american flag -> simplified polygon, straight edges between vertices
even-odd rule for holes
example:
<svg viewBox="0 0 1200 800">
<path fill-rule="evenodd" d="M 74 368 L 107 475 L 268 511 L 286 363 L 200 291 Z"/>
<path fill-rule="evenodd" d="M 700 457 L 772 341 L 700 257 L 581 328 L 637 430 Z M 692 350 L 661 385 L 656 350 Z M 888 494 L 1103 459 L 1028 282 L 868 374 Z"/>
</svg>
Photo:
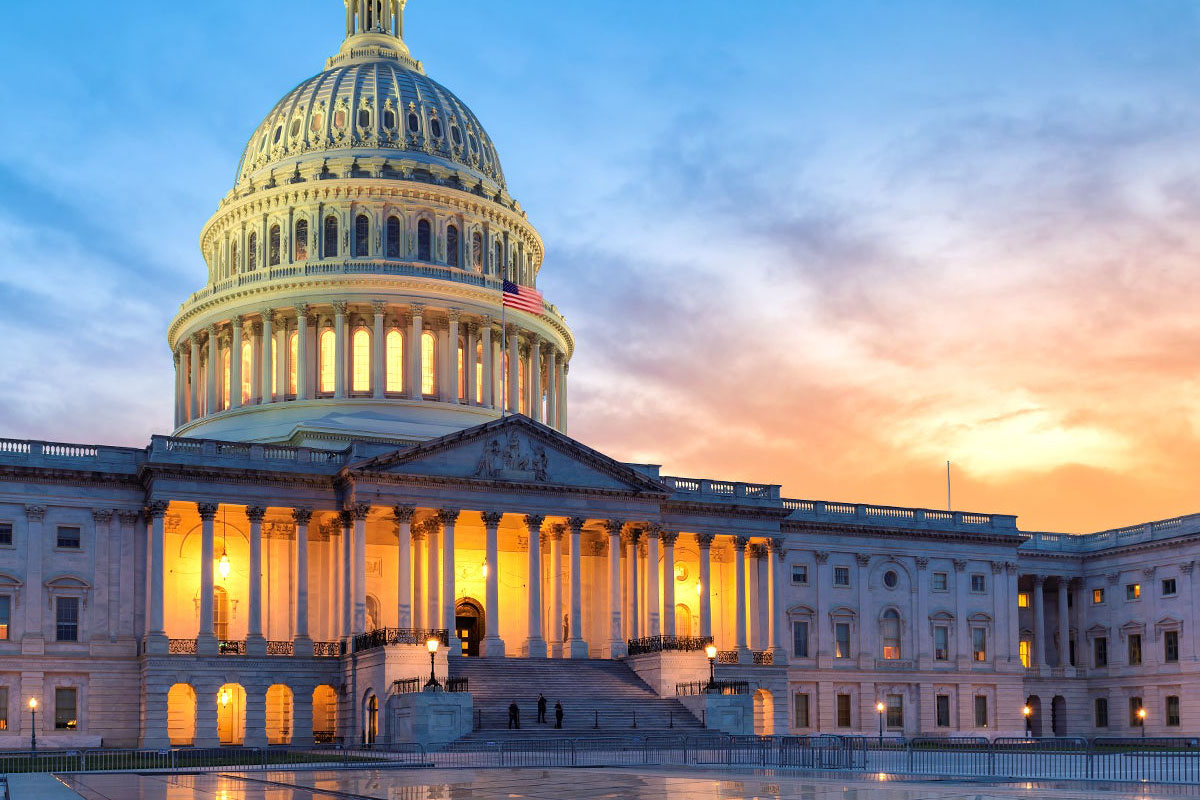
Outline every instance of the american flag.
<svg viewBox="0 0 1200 800">
<path fill-rule="evenodd" d="M 503 306 L 525 311 L 535 315 L 542 315 L 544 311 L 544 302 L 542 294 L 534 289 L 505 280 L 503 284 Z"/>
</svg>

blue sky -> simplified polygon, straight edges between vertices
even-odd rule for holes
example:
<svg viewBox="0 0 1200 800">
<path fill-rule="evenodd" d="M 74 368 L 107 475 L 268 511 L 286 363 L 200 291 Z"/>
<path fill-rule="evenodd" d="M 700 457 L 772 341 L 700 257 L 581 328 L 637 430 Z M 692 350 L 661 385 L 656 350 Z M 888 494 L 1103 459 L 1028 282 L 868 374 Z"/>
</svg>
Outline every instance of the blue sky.
<svg viewBox="0 0 1200 800">
<path fill-rule="evenodd" d="M 429 72 L 472 106 L 498 145 L 510 185 L 549 246 L 540 286 L 574 326 L 580 343 L 572 369 L 572 434 L 620 459 L 662 462 L 669 473 L 784 483 L 787 495 L 936 506 L 942 502 L 944 460 L 959 464 L 962 504 L 1021 515 L 1029 528 L 1092 529 L 1200 509 L 1193 491 L 1199 447 L 1197 393 L 1200 226 L 1200 6 L 1192 2 L 860 2 L 853 0 L 558 3 L 411 0 L 406 39 Z M 338 0 L 64 4 L 63 24 L 28 4 L 8 4 L 0 14 L 0 47 L 10 65 L 0 96 L 0 298 L 13 313 L 0 315 L 0 436 L 139 445 L 170 426 L 172 376 L 164 329 L 181 300 L 202 283 L 198 231 L 229 187 L 244 141 L 281 95 L 321 67 L 340 42 L 344 14 Z"/>
</svg>

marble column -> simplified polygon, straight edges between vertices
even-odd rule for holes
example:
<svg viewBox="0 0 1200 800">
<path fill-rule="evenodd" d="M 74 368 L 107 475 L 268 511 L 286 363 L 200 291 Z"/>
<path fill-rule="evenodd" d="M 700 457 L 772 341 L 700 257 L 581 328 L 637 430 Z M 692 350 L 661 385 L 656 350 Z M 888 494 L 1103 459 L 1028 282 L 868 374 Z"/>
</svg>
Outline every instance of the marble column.
<svg viewBox="0 0 1200 800">
<path fill-rule="evenodd" d="M 621 532 L 625 522 L 618 520 L 606 520 L 605 525 L 609 540 L 609 616 L 610 620 L 608 649 L 610 658 L 615 659 L 625 656 L 628 651 L 622 636 L 621 583 L 620 557 L 621 553 Z"/>
<path fill-rule="evenodd" d="M 197 748 L 215 748 L 220 746 L 218 727 L 218 694 L 221 684 L 221 678 L 198 677 L 191 682 L 196 695 L 196 703 L 193 745 Z"/>
<path fill-rule="evenodd" d="M 539 423 L 543 421 L 543 401 L 541 371 L 542 364 L 541 351 L 543 344 L 542 340 L 536 336 L 531 338 L 529 371 L 530 417 Z"/>
<path fill-rule="evenodd" d="M 308 364 L 309 360 L 308 351 L 308 305 L 300 304 L 295 307 L 297 318 L 297 333 L 296 396 L 298 401 L 306 400 L 308 396 Z"/>
<path fill-rule="evenodd" d="M 1008 588 L 1006 614 L 1010 615 L 1008 631 L 1008 661 L 1014 664 L 1014 668 L 1019 670 L 1024 668 L 1020 665 L 1020 647 L 1021 639 L 1020 610 L 1018 606 L 1019 586 L 1019 570 L 1016 562 L 1005 562 L 1005 577 Z"/>
<path fill-rule="evenodd" d="M 200 343 L 199 334 L 194 334 L 190 339 L 189 365 L 190 377 L 189 405 L 187 419 L 191 421 L 200 417 L 200 387 L 201 383 L 200 358 Z"/>
<path fill-rule="evenodd" d="M 547 358 L 546 415 L 546 424 L 552 427 L 557 427 L 558 418 L 557 409 L 557 379 L 558 375 L 557 362 L 557 349 L 552 343 L 547 345 Z"/>
<path fill-rule="evenodd" d="M 463 388 L 464 404 L 470 406 L 479 406 L 478 397 L 477 372 L 477 326 L 472 323 L 464 323 L 463 328 L 464 350 L 464 360 L 463 375 L 465 383 Z"/>
<path fill-rule="evenodd" d="M 525 520 L 529 537 L 529 553 L 528 570 L 529 580 L 528 603 L 528 629 L 529 633 L 524 650 L 527 657 L 534 658 L 547 658 L 547 645 L 543 632 L 543 616 L 541 584 L 542 579 L 541 560 L 541 527 L 544 521 L 544 515 L 526 515 Z"/>
<path fill-rule="evenodd" d="M 658 637 L 661 632 L 661 612 L 659 546 L 662 531 L 660 527 L 651 525 L 646 531 L 647 547 L 646 582 L 647 635 L 651 637 Z"/>
<path fill-rule="evenodd" d="M 570 534 L 570 605 L 566 649 L 568 657 L 574 659 L 583 659 L 589 657 L 588 645 L 582 636 L 582 580 L 581 557 L 581 533 L 586 520 L 581 517 L 571 517 L 567 524 Z"/>
<path fill-rule="evenodd" d="M 262 311 L 261 364 L 260 368 L 261 384 L 260 396 L 264 405 L 273 401 L 272 358 L 274 336 L 273 331 L 273 325 L 275 318 L 275 310 L 267 308 Z"/>
<path fill-rule="evenodd" d="M 411 505 L 396 505 L 392 511 L 397 526 L 398 556 L 397 566 L 398 574 L 397 597 L 397 628 L 414 628 L 412 609 L 412 522 L 415 515 L 416 507 Z"/>
<path fill-rule="evenodd" d="M 293 508 L 293 518 L 296 525 L 296 614 L 294 640 L 294 653 L 299 656 L 312 655 L 312 641 L 310 636 L 309 609 L 309 557 L 308 552 L 309 528 L 313 515 L 313 509 L 306 507 Z"/>
<path fill-rule="evenodd" d="M 346 319 L 347 303 L 338 301 L 333 303 L 334 313 L 335 346 L 334 367 L 334 397 L 340 399 L 346 397 L 347 371 L 347 342 Z"/>
<path fill-rule="evenodd" d="M 407 370 L 409 383 L 409 395 L 411 399 L 418 400 L 423 398 L 422 388 L 424 372 L 422 358 L 423 313 L 424 309 L 423 305 L 413 304 L 411 308 L 409 345 L 411 354 L 409 361 L 410 369 Z"/>
<path fill-rule="evenodd" d="M 638 548 L 641 536 L 641 529 L 632 526 L 627 533 L 625 538 L 628 593 L 627 602 L 626 623 L 627 637 L 632 640 L 640 639 L 640 602 L 638 580 L 638 573 L 639 559 Z"/>
<path fill-rule="evenodd" d="M 485 579 L 485 635 L 482 645 L 481 654 L 486 658 L 505 658 L 505 643 L 499 635 L 500 623 L 499 581 L 501 572 L 500 568 L 498 544 L 498 527 L 504 514 L 497 512 L 487 512 L 482 515 L 486 537 L 486 559 L 487 571 Z"/>
<path fill-rule="evenodd" d="M 358 635 L 366 632 L 366 579 L 365 571 L 366 559 L 365 555 L 366 545 L 366 521 L 371 508 L 369 504 L 361 503 L 355 505 L 352 511 L 354 520 L 353 575 L 353 634 Z"/>
<path fill-rule="evenodd" d="M 705 638 L 713 637 L 711 603 L 712 590 L 711 585 L 711 546 L 715 538 L 713 534 L 702 533 L 697 535 L 697 541 L 699 548 L 699 581 L 701 589 L 699 597 L 700 615 L 700 637 Z"/>
<path fill-rule="evenodd" d="M 565 534 L 565 525 L 552 525 L 547 532 L 549 538 L 550 560 L 549 578 L 551 582 L 550 590 L 550 609 L 549 644 L 550 656 L 554 658 L 563 658 L 563 629 L 562 564 L 562 540 Z"/>
<path fill-rule="evenodd" d="M 241 316 L 235 316 L 231 322 L 232 338 L 230 358 L 230 364 L 229 409 L 238 409 L 242 403 L 242 369 L 243 329 L 244 321 Z"/>
<path fill-rule="evenodd" d="M 424 587 L 426 571 L 426 550 L 425 543 L 426 535 L 420 524 L 410 526 L 411 538 L 413 545 L 413 626 L 417 629 L 429 629 L 437 627 L 427 619 Z"/>
<path fill-rule="evenodd" d="M 1058 576 L 1058 621 L 1059 635 L 1058 658 L 1059 667 L 1065 671 L 1070 671 L 1070 677 L 1075 673 L 1071 668 L 1069 655 L 1070 651 L 1069 640 L 1070 634 L 1068 596 L 1068 580 L 1066 576 Z"/>
<path fill-rule="evenodd" d="M 461 642 L 457 637 L 456 616 L 456 590 L 455 527 L 460 510 L 444 508 L 437 513 L 442 527 L 441 548 L 442 554 L 442 624 L 449 632 L 449 655 L 461 655 Z"/>
<path fill-rule="evenodd" d="M 455 404 L 460 403 L 459 364 L 458 358 L 459 352 L 459 331 L 461 315 L 458 310 L 451 310 L 448 319 L 448 361 L 445 379 L 442 383 L 444 387 L 443 396 L 444 402 Z M 464 372 L 465 370 L 465 351 L 464 353 Z"/>
<path fill-rule="evenodd" d="M 200 626 L 197 638 L 197 655 L 217 655 L 218 645 L 214 632 L 214 550 L 215 538 L 214 521 L 218 508 L 217 504 L 200 503 L 197 507 L 202 523 L 201 558 L 200 569 L 201 587 Z"/>
<path fill-rule="evenodd" d="M 427 534 L 426 545 L 427 562 L 426 567 L 426 614 L 428 627 L 432 629 L 449 628 L 441 617 L 440 596 L 439 588 L 441 584 L 440 567 L 440 520 L 435 516 L 425 520 L 425 529 Z"/>
<path fill-rule="evenodd" d="M 958 610 L 955 622 L 955 646 L 956 656 L 955 660 L 960 670 L 965 670 L 969 668 L 971 657 L 971 644 L 967 620 L 967 611 L 969 604 L 969 585 L 970 577 L 967 571 L 968 561 L 964 559 L 955 559 L 953 563 L 955 572 L 955 603 Z"/>
<path fill-rule="evenodd" d="M 248 748 L 263 747 L 267 746 L 266 723 L 266 692 L 268 687 L 266 683 L 257 683 L 253 681 L 247 681 L 243 686 L 245 693 L 245 707 L 244 712 L 245 730 L 243 745 Z"/>
<path fill-rule="evenodd" d="M 736 618 L 736 645 L 739 663 L 751 663 L 751 656 L 748 644 L 747 618 L 746 551 L 750 538 L 743 536 L 738 536 L 734 538 L 735 550 Z"/>
<path fill-rule="evenodd" d="M 663 586 L 662 626 L 664 635 L 668 637 L 676 636 L 676 618 L 675 583 L 676 585 L 674 548 L 679 534 L 674 531 L 662 531 L 661 536 L 663 548 L 663 570 L 662 574 Z M 690 630 L 677 635 L 690 636 Z"/>
<path fill-rule="evenodd" d="M 353 578 L 354 571 L 353 534 L 353 513 L 349 510 L 343 510 L 338 513 L 341 529 L 341 561 L 339 573 L 341 577 L 341 619 L 340 638 L 348 638 L 352 636 L 353 629 L 353 599 L 354 595 Z"/>
<path fill-rule="evenodd" d="M 787 578 L 785 565 L 787 554 L 786 540 L 782 537 L 775 537 L 769 540 L 768 562 L 769 638 L 773 665 L 787 664 L 787 623 L 785 603 Z"/>
<path fill-rule="evenodd" d="M 492 340 L 492 321 L 490 317 L 485 317 L 481 320 L 480 327 L 483 357 L 482 381 L 481 385 L 482 393 L 482 405 L 488 408 L 495 408 L 495 402 L 493 386 L 494 366 L 494 356 Z"/>
<path fill-rule="evenodd" d="M 148 592 L 148 599 L 146 615 L 147 629 L 144 651 L 149 654 L 166 654 L 168 650 L 168 642 L 165 630 L 164 591 L 165 579 L 164 569 L 165 547 L 165 517 L 168 507 L 167 502 L 155 501 L 147 505 L 145 513 L 148 520 L 149 539 L 147 552 Z"/>
<path fill-rule="evenodd" d="M 1032 666 L 1040 671 L 1046 667 L 1044 601 L 1044 575 L 1033 575 L 1034 595 L 1034 648 Z"/>
<path fill-rule="evenodd" d="M 266 656 L 266 643 L 263 634 L 262 583 L 262 523 L 267 510 L 262 507 L 248 507 L 246 513 L 249 524 L 248 612 L 246 650 L 248 656 Z"/>
<path fill-rule="evenodd" d="M 385 321 L 386 303 L 376 301 L 373 305 L 374 318 L 373 323 L 372 350 L 372 375 L 371 380 L 372 394 L 375 399 L 383 399 L 385 395 L 386 377 L 386 356 Z"/>
<path fill-rule="evenodd" d="M 520 413 L 520 384 L 519 380 L 520 346 L 519 330 L 516 325 L 509 325 L 506 330 L 506 334 L 508 353 L 507 376 L 507 408 L 509 413 L 516 414 Z"/>
<path fill-rule="evenodd" d="M 217 328 L 213 324 L 208 329 L 207 383 L 206 388 L 206 415 L 213 415 L 219 411 L 218 398 L 219 374 L 218 369 L 220 357 Z"/>
</svg>

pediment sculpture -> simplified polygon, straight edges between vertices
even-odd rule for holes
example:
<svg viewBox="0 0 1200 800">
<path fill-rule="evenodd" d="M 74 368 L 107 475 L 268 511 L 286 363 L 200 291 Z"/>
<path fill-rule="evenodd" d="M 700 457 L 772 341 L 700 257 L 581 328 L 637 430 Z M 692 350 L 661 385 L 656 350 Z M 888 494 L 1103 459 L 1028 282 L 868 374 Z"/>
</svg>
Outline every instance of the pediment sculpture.
<svg viewBox="0 0 1200 800">
<path fill-rule="evenodd" d="M 533 443 L 523 439 L 514 431 L 509 431 L 507 435 L 494 437 L 486 441 L 474 474 L 478 478 L 517 481 L 548 482 L 548 457 L 544 447 L 539 443 Z"/>
</svg>

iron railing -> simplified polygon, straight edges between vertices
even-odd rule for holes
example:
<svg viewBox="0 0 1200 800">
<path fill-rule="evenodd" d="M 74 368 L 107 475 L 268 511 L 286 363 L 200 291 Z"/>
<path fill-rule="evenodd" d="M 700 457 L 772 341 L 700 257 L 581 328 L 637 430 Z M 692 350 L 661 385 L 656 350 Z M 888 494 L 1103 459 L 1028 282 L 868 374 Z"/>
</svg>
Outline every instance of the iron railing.
<svg viewBox="0 0 1200 800">
<path fill-rule="evenodd" d="M 446 629 L 383 628 L 371 632 L 355 636 L 353 640 L 353 651 L 356 652 L 394 645 L 419 645 L 423 646 L 432 638 L 438 639 L 443 647 L 448 647 L 449 641 L 449 633 Z"/>
<path fill-rule="evenodd" d="M 681 683 L 676 685 L 676 696 L 693 696 L 707 694 L 741 695 L 750 693 L 750 683 L 741 681 L 697 681 L 699 682 Z"/>
<path fill-rule="evenodd" d="M 416 677 L 407 679 L 399 679 L 394 682 L 393 686 L 396 694 L 413 694 L 425 691 L 428 681 L 428 677 Z M 453 693 L 469 693 L 469 680 L 465 677 L 458 678 L 448 678 L 441 682 L 437 690 Z"/>
<path fill-rule="evenodd" d="M 245 641 L 220 641 L 218 644 L 218 651 L 219 655 L 233 655 L 242 656 L 246 655 L 246 645 Z"/>
<path fill-rule="evenodd" d="M 655 636 L 654 636 L 641 638 L 628 641 L 628 655 L 632 656 L 662 652 L 689 652 L 702 651 L 714 641 L 712 637 Z"/>
<path fill-rule="evenodd" d="M 321 658 L 335 658 L 340 657 L 343 653 L 342 643 L 337 640 L 332 642 L 314 642 L 314 657 Z"/>
</svg>

